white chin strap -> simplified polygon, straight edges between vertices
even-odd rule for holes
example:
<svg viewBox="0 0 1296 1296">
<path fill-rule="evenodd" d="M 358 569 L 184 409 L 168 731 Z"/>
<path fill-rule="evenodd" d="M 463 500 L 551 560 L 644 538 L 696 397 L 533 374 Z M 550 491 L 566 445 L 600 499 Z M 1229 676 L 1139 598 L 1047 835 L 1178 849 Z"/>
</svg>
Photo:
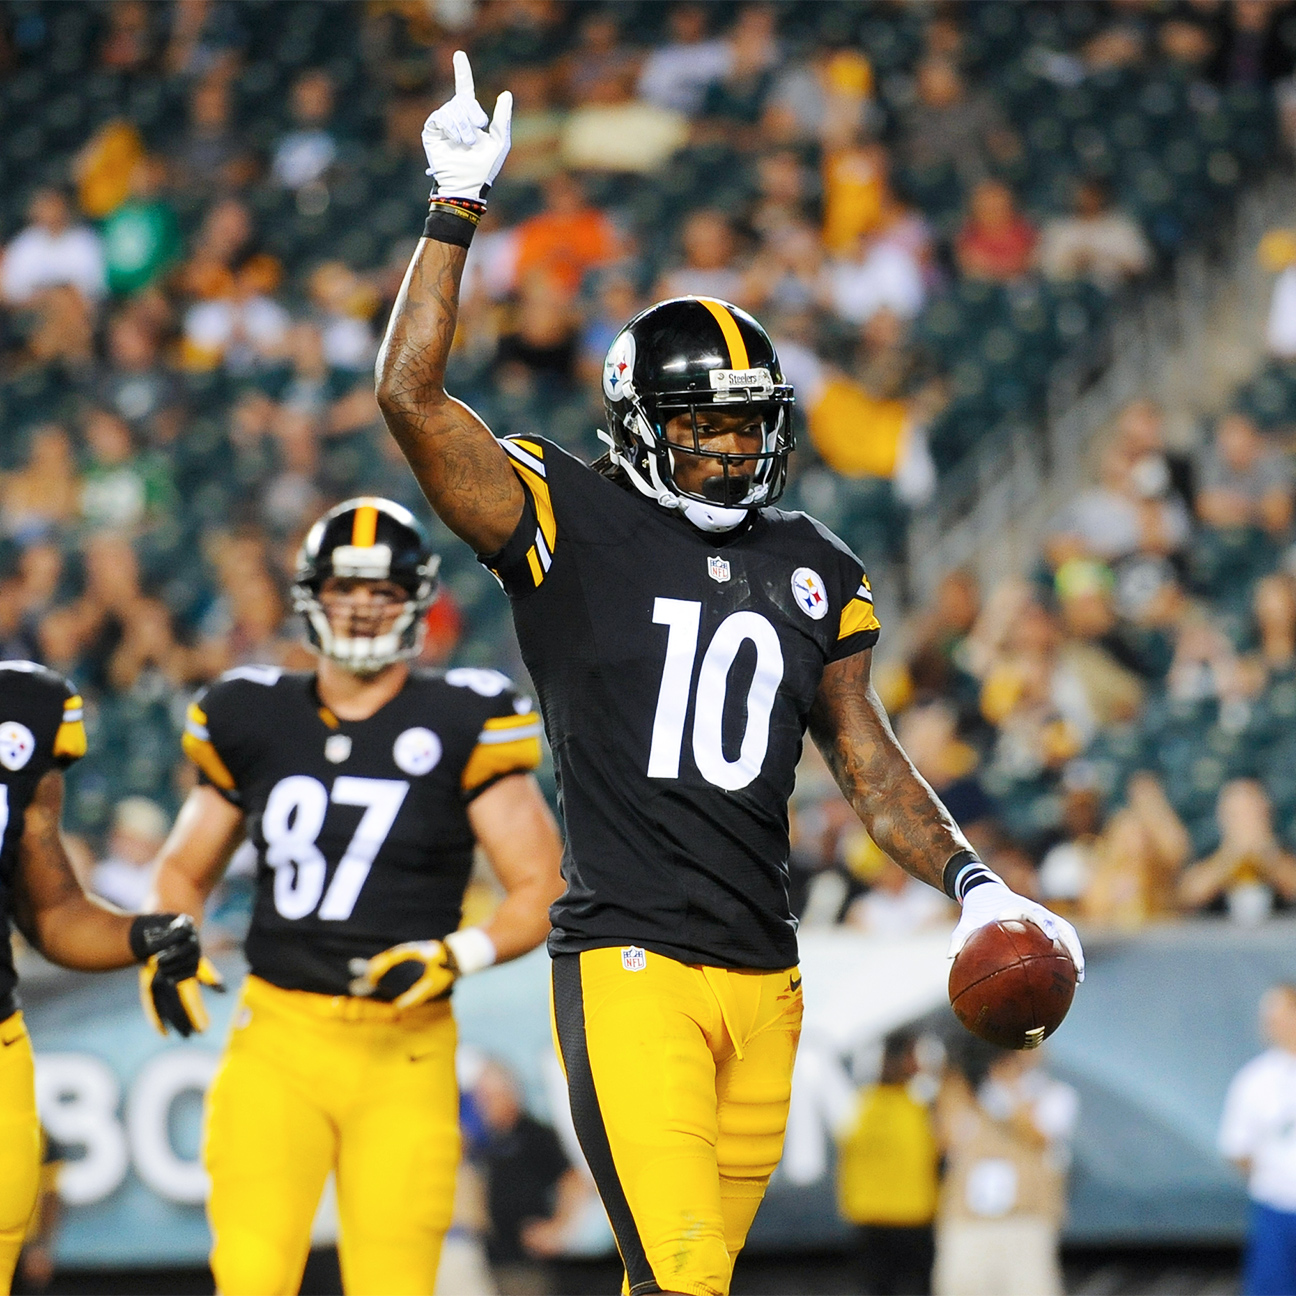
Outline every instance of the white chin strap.
<svg viewBox="0 0 1296 1296">
<path fill-rule="evenodd" d="M 389 631 L 377 636 L 342 636 L 334 634 L 322 605 L 316 600 L 311 600 L 301 609 L 307 615 L 318 638 L 320 653 L 352 673 L 359 675 L 375 674 L 398 661 L 418 656 L 422 646 L 424 628 L 420 625 L 412 644 L 402 645 L 402 639 L 419 610 L 416 602 L 408 601 Z"/>
<path fill-rule="evenodd" d="M 650 481 L 630 460 L 618 450 L 609 434 L 600 428 L 598 435 L 610 448 L 610 457 L 621 467 L 637 490 L 663 507 L 680 512 L 690 524 L 708 533 L 723 533 L 733 530 L 747 520 L 750 509 L 727 507 L 681 496 L 667 486 L 661 479 L 655 455 L 650 452 L 645 458 Z"/>
</svg>

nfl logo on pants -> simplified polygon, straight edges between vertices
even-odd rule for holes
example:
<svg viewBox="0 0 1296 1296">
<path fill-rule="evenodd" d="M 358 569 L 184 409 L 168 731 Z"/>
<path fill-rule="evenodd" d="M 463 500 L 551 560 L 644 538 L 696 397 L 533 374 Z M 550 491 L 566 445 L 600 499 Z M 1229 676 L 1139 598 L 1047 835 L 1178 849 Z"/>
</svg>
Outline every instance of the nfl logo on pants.
<svg viewBox="0 0 1296 1296">
<path fill-rule="evenodd" d="M 631 972 L 643 971 L 646 967 L 646 953 L 642 948 L 634 946 L 622 948 L 621 959 L 624 970 Z"/>
</svg>

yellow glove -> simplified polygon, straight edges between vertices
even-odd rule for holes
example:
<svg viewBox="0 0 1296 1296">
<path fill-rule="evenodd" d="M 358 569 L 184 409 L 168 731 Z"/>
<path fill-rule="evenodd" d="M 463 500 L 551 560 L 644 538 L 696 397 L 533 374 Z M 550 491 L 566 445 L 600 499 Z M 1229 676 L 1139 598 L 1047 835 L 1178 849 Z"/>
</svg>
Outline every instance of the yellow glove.
<svg viewBox="0 0 1296 1296">
<path fill-rule="evenodd" d="M 183 1037 L 205 1031 L 211 1022 L 203 1001 L 200 986 L 206 986 L 224 993 L 224 983 L 214 965 L 205 957 L 201 958 L 195 975 L 178 981 L 171 980 L 159 965 L 158 956 L 153 956 L 140 970 L 141 1001 L 146 1015 L 159 1034 L 166 1035 L 168 1026 L 172 1027 Z"/>
<path fill-rule="evenodd" d="M 200 984 L 224 992 L 224 984 L 217 970 L 201 953 L 197 931 L 190 916 L 163 913 L 139 915 L 131 924 L 129 939 L 131 951 L 140 963 L 140 994 L 145 1013 L 158 1033 L 165 1035 L 169 1024 L 183 1037 L 207 1029 L 209 1020 L 200 991 Z"/>
<path fill-rule="evenodd" d="M 392 969 L 406 962 L 423 963 L 423 971 L 413 985 L 393 1001 L 396 1008 L 406 1009 L 446 996 L 461 973 L 453 953 L 442 940 L 406 942 L 389 948 L 367 960 L 353 959 L 350 966 L 355 977 L 350 984 L 350 994 L 362 997 L 372 996 L 377 990 L 379 983 Z"/>
</svg>

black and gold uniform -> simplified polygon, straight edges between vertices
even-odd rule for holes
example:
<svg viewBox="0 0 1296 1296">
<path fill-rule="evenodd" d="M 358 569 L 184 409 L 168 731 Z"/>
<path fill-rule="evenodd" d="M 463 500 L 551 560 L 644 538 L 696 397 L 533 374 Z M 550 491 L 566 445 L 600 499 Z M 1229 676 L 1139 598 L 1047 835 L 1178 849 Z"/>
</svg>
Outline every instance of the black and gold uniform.
<svg viewBox="0 0 1296 1296">
<path fill-rule="evenodd" d="M 454 1074 L 455 1027 L 447 998 L 399 1012 L 382 992 L 369 999 L 348 994 L 353 963 L 404 941 L 438 939 L 457 929 L 475 842 L 466 810 L 472 799 L 507 775 L 534 770 L 540 761 L 539 716 L 503 675 L 486 670 L 414 671 L 398 695 L 365 721 L 338 720 L 317 698 L 313 675 L 252 666 L 225 675 L 190 707 L 183 746 L 203 777 L 241 810 L 257 857 L 256 902 L 246 950 L 251 970 L 225 1057 L 209 1096 L 204 1153 L 211 1180 L 212 1263 L 218 1288 L 226 1293 L 296 1291 L 309 1243 L 310 1227 L 326 1177 L 336 1168 L 347 1291 L 431 1291 L 442 1237 L 449 1224 L 458 1152 L 458 1100 Z"/>
<path fill-rule="evenodd" d="M 725 1292 L 733 1264 L 781 1151 L 801 1009 L 794 919 L 787 904 L 788 802 L 810 710 L 826 664 L 871 647 L 879 635 L 869 583 L 860 563 L 829 530 L 803 514 L 762 507 L 731 533 L 711 534 L 544 441 L 516 438 L 502 442 L 527 493 L 524 515 L 507 547 L 485 559 L 509 592 L 523 656 L 536 686 L 555 760 L 565 827 L 567 892 L 551 911 L 555 1022 L 579 1134 L 616 1232 L 630 1291 Z"/>
<path fill-rule="evenodd" d="M 18 1004 L 17 981 L 10 941 L 10 925 L 25 815 L 40 781 L 50 770 L 65 768 L 86 752 L 86 737 L 82 717 L 82 700 L 64 677 L 28 661 L 0 661 L 0 1289 L 6 1289 L 36 1201 L 40 1170 L 40 1129 L 35 1103 L 33 1054 Z"/>
</svg>

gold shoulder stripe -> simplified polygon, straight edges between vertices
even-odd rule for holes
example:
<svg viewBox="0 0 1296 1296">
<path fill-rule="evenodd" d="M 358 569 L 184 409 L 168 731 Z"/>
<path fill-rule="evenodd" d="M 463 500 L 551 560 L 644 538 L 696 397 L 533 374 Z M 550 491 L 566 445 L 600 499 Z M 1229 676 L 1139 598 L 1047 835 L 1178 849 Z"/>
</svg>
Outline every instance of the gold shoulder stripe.
<svg viewBox="0 0 1296 1296">
<path fill-rule="evenodd" d="M 87 737 L 83 721 L 81 709 L 79 705 L 74 713 L 75 719 L 68 719 L 66 710 L 64 719 L 56 732 L 53 744 L 52 753 L 56 759 L 77 760 L 85 755 L 87 748 Z M 80 703 L 79 697 L 76 701 Z"/>
<path fill-rule="evenodd" d="M 191 703 L 187 713 L 185 729 L 181 739 L 183 752 L 209 779 L 217 788 L 231 792 L 237 784 L 210 739 L 207 724 L 207 716 L 196 702 Z"/>
<path fill-rule="evenodd" d="M 461 778 L 461 787 L 464 792 L 470 792 L 489 781 L 513 772 L 530 772 L 541 764 L 541 747 L 538 732 L 528 737 L 512 737 L 503 742 L 479 743 L 474 749 L 464 768 Z"/>
<path fill-rule="evenodd" d="M 750 363 L 747 350 L 736 320 L 725 304 L 713 299 L 700 297 L 696 299 L 713 315 L 720 327 L 729 353 L 730 367 L 737 370 L 750 368 Z"/>
<path fill-rule="evenodd" d="M 846 605 L 841 614 L 838 639 L 843 639 L 856 633 L 880 629 L 880 624 L 875 614 L 872 604 L 855 597 Z"/>
<path fill-rule="evenodd" d="M 547 481 L 532 470 L 515 459 L 512 465 L 532 494 L 541 531 L 551 554 L 554 550 L 556 538 L 556 523 Z"/>
<path fill-rule="evenodd" d="M 518 437 L 510 438 L 512 443 L 521 447 L 532 454 L 543 462 L 544 455 L 543 446 L 539 443 L 526 439 Z"/>
<path fill-rule="evenodd" d="M 486 720 L 478 741 L 482 743 L 497 743 L 511 741 L 515 738 L 526 736 L 539 736 L 541 727 L 539 715 L 533 711 L 518 715 L 493 717 Z"/>
<path fill-rule="evenodd" d="M 373 505 L 361 505 L 355 510 L 351 542 L 352 546 L 362 548 L 372 547 L 375 542 L 378 511 Z"/>
<path fill-rule="evenodd" d="M 544 575 L 537 552 L 536 546 L 532 545 L 528 550 L 526 555 L 533 582 L 537 588 L 542 582 Z"/>
</svg>

